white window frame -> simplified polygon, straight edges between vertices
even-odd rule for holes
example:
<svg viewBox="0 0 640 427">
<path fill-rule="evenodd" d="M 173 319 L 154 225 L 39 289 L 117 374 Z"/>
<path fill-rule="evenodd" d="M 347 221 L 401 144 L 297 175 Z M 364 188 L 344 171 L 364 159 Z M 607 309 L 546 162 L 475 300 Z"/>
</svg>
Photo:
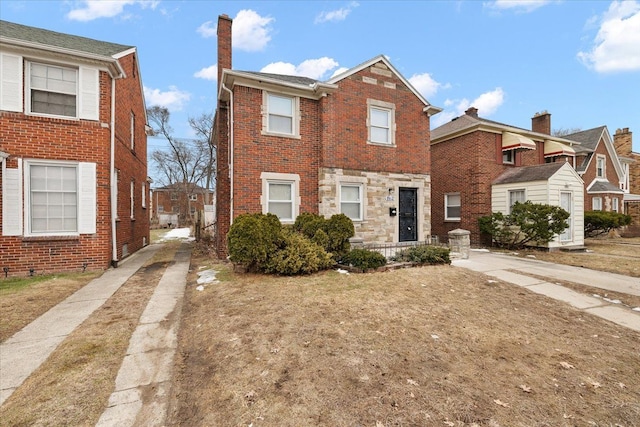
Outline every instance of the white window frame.
<svg viewBox="0 0 640 427">
<path fill-rule="evenodd" d="M 389 146 L 396 146 L 395 137 L 396 130 L 395 113 L 395 104 L 383 101 L 372 99 L 367 99 L 367 119 L 366 123 L 367 129 L 367 143 L 376 145 Z M 388 127 L 377 126 L 372 123 L 372 110 L 386 112 L 388 116 Z M 387 141 L 374 140 L 372 128 L 387 129 Z"/>
<path fill-rule="evenodd" d="M 619 211 L 619 198 L 617 197 L 613 197 L 612 200 L 612 212 L 614 212 L 618 213 Z"/>
<path fill-rule="evenodd" d="M 596 156 L 596 178 L 605 178 L 606 176 L 606 156 L 599 154 L 597 155 Z"/>
<path fill-rule="evenodd" d="M 197 201 L 197 194 L 190 194 L 189 197 L 189 201 Z"/>
<path fill-rule="evenodd" d="M 67 119 L 78 119 L 80 116 L 80 85 L 79 87 L 80 75 L 78 67 L 72 67 L 67 65 L 53 64 L 36 61 L 27 61 L 27 67 L 25 78 L 25 110 L 27 114 L 40 116 L 57 117 Z M 31 84 L 32 66 L 34 65 L 44 66 L 47 67 L 58 68 L 63 70 L 72 71 L 75 73 L 75 93 L 60 91 L 49 90 L 41 88 L 32 88 Z M 75 96 L 75 115 L 70 115 L 52 114 L 44 112 L 36 112 L 32 110 L 32 89 L 52 93 L 57 93 L 65 95 L 71 95 Z"/>
<path fill-rule="evenodd" d="M 141 206 L 142 208 L 146 208 L 147 187 L 145 182 L 142 184 L 141 195 Z"/>
<path fill-rule="evenodd" d="M 510 149 L 512 150 L 503 150 L 502 153 L 502 163 L 511 165 L 515 164 L 516 150 L 514 149 Z"/>
<path fill-rule="evenodd" d="M 514 189 L 508 190 L 507 198 L 508 206 L 508 213 L 511 213 L 512 208 L 516 201 L 517 202 L 523 203 L 527 201 L 526 189 L 524 188 L 517 188 L 519 189 Z M 520 200 L 513 200 L 512 202 L 512 195 L 514 195 L 517 193 L 522 193 L 524 197 L 522 201 Z"/>
<path fill-rule="evenodd" d="M 292 189 L 291 198 L 292 207 L 291 212 L 291 218 L 280 218 L 281 223 L 293 223 L 299 214 L 300 202 L 300 176 L 296 174 L 261 172 L 262 188 L 262 193 L 261 197 L 262 211 L 263 214 L 269 213 L 269 188 L 270 184 L 290 184 Z"/>
<path fill-rule="evenodd" d="M 592 210 L 595 211 L 602 211 L 603 209 L 603 202 L 602 197 L 598 196 L 592 198 Z"/>
<path fill-rule="evenodd" d="M 130 114 L 130 147 L 132 151 L 135 151 L 135 115 L 132 110 Z"/>
<path fill-rule="evenodd" d="M 158 205 L 157 208 L 158 213 L 163 213 L 164 211 L 164 205 Z"/>
<path fill-rule="evenodd" d="M 118 203 L 119 198 L 118 193 L 120 177 L 120 173 L 119 169 L 115 169 L 114 174 L 115 174 L 114 181 L 115 179 L 114 196 L 115 212 L 116 220 L 119 220 L 119 201 Z"/>
<path fill-rule="evenodd" d="M 445 220 L 452 221 L 461 221 L 461 195 L 458 191 L 458 193 L 449 193 L 445 194 L 444 201 Z M 460 214 L 457 216 L 449 216 L 449 207 L 458 207 L 460 210 Z M 458 205 L 450 204 L 449 199 L 452 196 L 458 196 Z"/>
<path fill-rule="evenodd" d="M 341 182 L 338 186 L 338 196 L 340 213 L 347 215 L 352 221 L 364 221 L 364 183 L 345 182 Z M 342 196 L 344 187 L 354 187 L 358 189 L 358 201 L 343 200 Z M 352 217 L 346 214 L 343 210 L 343 204 L 358 205 L 358 217 Z"/>
<path fill-rule="evenodd" d="M 131 219 L 135 219 L 135 198 L 134 194 L 135 190 L 135 182 L 132 180 L 130 183 L 130 217 Z"/>
<path fill-rule="evenodd" d="M 279 93 L 266 91 L 263 91 L 263 106 L 262 104 L 263 119 L 262 134 L 295 138 L 300 138 L 299 128 L 300 130 L 300 101 L 299 97 L 283 93 Z M 271 114 L 270 111 L 270 97 L 282 98 L 291 100 L 292 108 L 292 117 L 291 115 L 292 127 L 291 132 L 283 132 L 270 129 L 269 118 Z M 284 117 L 290 117 L 288 116 L 278 115 Z"/>
</svg>

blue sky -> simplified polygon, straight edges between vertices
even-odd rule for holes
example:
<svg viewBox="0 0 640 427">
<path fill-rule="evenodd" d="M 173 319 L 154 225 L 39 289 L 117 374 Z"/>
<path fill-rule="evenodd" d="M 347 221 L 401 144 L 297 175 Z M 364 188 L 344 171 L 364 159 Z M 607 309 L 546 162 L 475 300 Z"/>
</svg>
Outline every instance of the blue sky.
<svg viewBox="0 0 640 427">
<path fill-rule="evenodd" d="M 116 1 L 0 1 L 0 16 L 7 21 L 138 47 L 147 106 L 164 105 L 172 112 L 171 123 L 178 137 L 192 137 L 186 118 L 212 112 L 215 108 L 216 72 L 216 27 L 218 14 L 226 14 L 234 19 L 233 69 L 304 75 L 321 80 L 329 79 L 333 74 L 382 54 L 433 104 L 445 109 L 432 120 L 433 128 L 463 113 L 470 105 L 479 108 L 479 116 L 529 129 L 533 114 L 545 110 L 552 114 L 552 128 L 590 128 L 606 125 L 612 135 L 617 128 L 628 127 L 636 134 L 633 151 L 640 151 L 640 1 L 555 1 L 547 0 L 513 1 L 509 0 L 487 1 L 203 1 L 130 0 Z M 161 141 L 150 139 L 150 150 L 163 145 Z"/>
</svg>

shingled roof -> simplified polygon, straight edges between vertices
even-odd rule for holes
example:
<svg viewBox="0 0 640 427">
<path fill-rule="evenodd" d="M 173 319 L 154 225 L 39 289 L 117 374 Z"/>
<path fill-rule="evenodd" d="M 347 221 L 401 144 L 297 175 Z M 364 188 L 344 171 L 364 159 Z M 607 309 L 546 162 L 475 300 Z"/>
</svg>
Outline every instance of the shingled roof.
<svg viewBox="0 0 640 427">
<path fill-rule="evenodd" d="M 492 182 L 492 184 L 501 184 L 527 182 L 540 181 L 545 181 L 552 177 L 566 162 L 555 162 L 540 165 L 512 168 L 506 171 Z"/>
<path fill-rule="evenodd" d="M 299 85 L 310 86 L 320 82 L 320 81 L 306 77 L 301 76 L 285 75 L 269 73 L 255 72 L 248 71 L 244 71 L 236 70 L 239 72 L 256 76 L 257 77 L 262 77 L 274 80 L 279 80 L 287 83 L 291 83 Z"/>
<path fill-rule="evenodd" d="M 595 128 L 571 134 L 564 136 L 564 138 L 568 139 L 573 141 L 580 142 L 580 145 L 575 147 L 575 151 L 578 153 L 585 152 L 591 152 L 595 149 L 601 138 L 606 126 L 601 126 L 596 128 Z"/>
<path fill-rule="evenodd" d="M 48 30 L 18 24 L 2 20 L 0 23 L 0 40 L 5 41 L 13 40 L 40 44 L 44 46 L 50 46 L 96 55 L 108 57 L 112 57 L 117 54 L 135 47 L 96 40 L 89 38 L 66 34 Z"/>
</svg>

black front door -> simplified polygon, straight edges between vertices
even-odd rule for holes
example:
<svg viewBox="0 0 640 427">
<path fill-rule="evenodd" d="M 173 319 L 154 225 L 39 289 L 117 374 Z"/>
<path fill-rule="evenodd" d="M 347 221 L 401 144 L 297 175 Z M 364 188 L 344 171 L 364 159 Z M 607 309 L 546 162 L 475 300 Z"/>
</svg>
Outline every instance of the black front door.
<svg viewBox="0 0 640 427">
<path fill-rule="evenodd" d="M 399 188 L 399 210 L 398 214 L 399 220 L 399 242 L 410 241 L 417 241 L 418 236 L 417 229 L 417 188 Z"/>
</svg>

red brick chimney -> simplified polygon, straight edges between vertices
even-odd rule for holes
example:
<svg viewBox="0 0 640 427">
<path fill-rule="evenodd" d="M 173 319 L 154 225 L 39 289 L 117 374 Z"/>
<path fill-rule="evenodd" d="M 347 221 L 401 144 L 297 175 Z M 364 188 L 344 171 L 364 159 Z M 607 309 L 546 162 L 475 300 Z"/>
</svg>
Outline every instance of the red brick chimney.
<svg viewBox="0 0 640 427">
<path fill-rule="evenodd" d="M 625 128 L 621 129 L 617 129 L 614 135 L 614 146 L 616 151 L 619 156 L 627 157 L 631 156 L 632 150 L 632 132 L 629 131 L 629 128 Z"/>
<path fill-rule="evenodd" d="M 466 115 L 476 118 L 478 118 L 478 109 L 474 107 L 469 107 L 465 112 Z"/>
<path fill-rule="evenodd" d="M 217 68 L 218 94 L 220 88 L 223 69 L 232 69 L 232 20 L 228 15 L 224 14 L 218 17 L 217 36 L 217 49 L 218 61 Z"/>
<path fill-rule="evenodd" d="M 531 127 L 533 132 L 535 132 L 550 135 L 551 133 L 551 114 L 546 111 L 536 113 L 532 119 L 532 125 Z"/>
</svg>

